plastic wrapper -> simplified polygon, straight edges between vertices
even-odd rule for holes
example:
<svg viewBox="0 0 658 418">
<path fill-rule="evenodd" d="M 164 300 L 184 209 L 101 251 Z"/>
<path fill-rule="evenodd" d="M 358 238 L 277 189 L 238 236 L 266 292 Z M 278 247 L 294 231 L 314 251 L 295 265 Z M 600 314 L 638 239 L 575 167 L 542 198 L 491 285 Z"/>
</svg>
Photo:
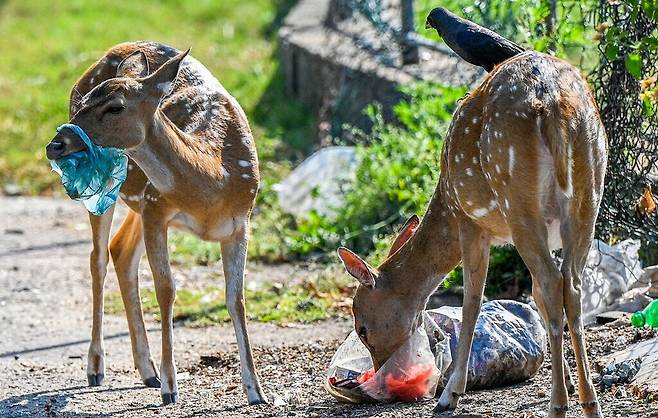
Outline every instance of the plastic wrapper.
<svg viewBox="0 0 658 418">
<path fill-rule="evenodd" d="M 538 313 L 527 304 L 509 300 L 497 300 L 484 303 L 476 323 L 469 362 L 467 381 L 467 389 L 483 389 L 494 388 L 523 381 L 535 375 L 541 366 L 546 355 L 546 346 L 547 336 Z M 427 312 L 441 329 L 450 335 L 450 350 L 456 356 L 462 322 L 462 307 L 442 307 Z"/>
<path fill-rule="evenodd" d="M 119 191 L 127 176 L 128 158 L 123 151 L 115 148 L 103 147 L 95 145 L 81 127 L 73 124 L 64 124 L 57 128 L 58 132 L 62 129 L 69 129 L 79 136 L 87 146 L 85 150 L 70 154 L 55 161 L 51 161 L 51 166 L 54 171 L 61 176 L 63 185 L 67 194 L 72 199 L 82 201 L 88 211 L 97 216 L 104 214 L 117 200 Z"/>
<path fill-rule="evenodd" d="M 370 354 L 354 330 L 333 356 L 329 368 L 325 387 L 330 394 L 340 401 L 352 403 L 402 401 L 410 402 L 434 397 L 438 386 L 451 361 L 449 346 L 449 338 L 428 315 L 424 314 L 423 325 L 416 330 L 408 341 L 402 346 L 375 372 Z"/>
<path fill-rule="evenodd" d="M 444 387 L 453 370 L 452 360 L 456 356 L 462 322 L 462 307 L 443 307 L 424 312 L 424 325 L 415 332 L 410 340 L 395 353 L 376 373 L 372 370 L 372 361 L 369 353 L 354 331 L 348 337 L 332 358 L 327 377 L 326 387 L 329 393 L 337 399 L 345 402 L 406 401 L 429 398 Z M 474 333 L 467 378 L 467 388 L 472 389 L 494 388 L 526 380 L 535 375 L 541 366 L 546 355 L 546 334 L 538 314 L 527 304 L 514 301 L 498 300 L 483 304 Z M 422 380 L 427 376 L 427 384 Z"/>
</svg>

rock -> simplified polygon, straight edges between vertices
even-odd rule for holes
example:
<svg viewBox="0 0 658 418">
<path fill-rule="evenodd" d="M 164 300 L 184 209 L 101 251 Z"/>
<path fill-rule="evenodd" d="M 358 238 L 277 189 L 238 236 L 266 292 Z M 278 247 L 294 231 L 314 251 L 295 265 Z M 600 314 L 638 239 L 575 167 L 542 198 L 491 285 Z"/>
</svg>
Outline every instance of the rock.
<svg viewBox="0 0 658 418">
<path fill-rule="evenodd" d="M 611 310 L 621 310 L 612 307 L 616 305 L 625 293 L 636 283 L 643 272 L 640 262 L 638 252 L 640 248 L 640 241 L 628 239 L 612 246 L 598 240 L 593 242 L 588 255 L 587 262 L 582 278 L 582 302 L 583 320 L 586 325 L 595 322 L 597 314 Z"/>
<path fill-rule="evenodd" d="M 280 205 L 285 212 L 301 218 L 307 218 L 312 210 L 321 215 L 332 218 L 344 202 L 344 194 L 351 187 L 359 162 L 353 147 L 338 146 L 334 147 L 323 148 L 312 155 L 291 172 L 283 181 L 274 187 L 277 192 Z"/>
<path fill-rule="evenodd" d="M 535 375 L 541 366 L 546 354 L 546 334 L 538 314 L 529 305 L 515 301 L 498 300 L 484 303 L 476 325 L 469 365 L 467 385 L 469 389 L 493 388 L 523 381 Z M 428 313 L 441 329 L 450 335 L 450 346 L 453 361 L 456 357 L 461 325 L 462 307 L 443 307 L 438 309 L 428 311 Z M 452 372 L 453 363 L 447 373 Z"/>
<path fill-rule="evenodd" d="M 601 325 L 609 323 L 621 319 L 625 319 L 629 320 L 629 316 L 627 312 L 619 311 L 609 311 L 596 315 L 596 323 Z"/>
<path fill-rule="evenodd" d="M 650 298 L 658 298 L 658 265 L 646 267 L 643 273 L 638 282 L 642 284 L 648 284 L 649 288 L 647 294 Z"/>
<path fill-rule="evenodd" d="M 622 383 L 630 383 L 645 388 L 647 392 L 658 394 L 658 337 L 647 340 L 635 344 L 621 351 L 609 355 L 602 359 L 602 363 L 607 365 L 601 374 L 603 375 L 600 385 L 604 387 L 609 387 L 613 384 Z"/>
<path fill-rule="evenodd" d="M 7 183 L 3 188 L 3 194 L 7 196 L 13 197 L 20 196 L 22 195 L 24 191 L 23 190 L 19 185 L 11 183 Z"/>
</svg>

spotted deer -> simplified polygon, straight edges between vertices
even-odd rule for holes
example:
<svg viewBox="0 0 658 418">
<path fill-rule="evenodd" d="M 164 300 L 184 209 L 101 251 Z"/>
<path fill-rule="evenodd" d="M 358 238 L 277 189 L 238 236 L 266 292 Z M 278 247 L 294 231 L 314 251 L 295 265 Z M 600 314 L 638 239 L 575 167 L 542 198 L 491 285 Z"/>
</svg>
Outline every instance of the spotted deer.
<svg viewBox="0 0 658 418">
<path fill-rule="evenodd" d="M 527 52 L 511 58 L 497 66 L 480 85 L 459 103 L 446 137 L 442 155 L 442 169 L 438 184 L 422 222 L 414 217 L 405 226 L 395 242 L 388 258 L 376 269 L 346 248 L 337 250 L 348 272 L 359 281 L 353 303 L 354 328 L 372 355 L 375 368 L 379 368 L 419 325 L 427 300 L 447 273 L 462 262 L 464 275 L 463 323 L 453 372 L 440 397 L 436 411 L 455 409 L 466 388 L 468 364 L 475 323 L 479 314 L 488 264 L 490 245 L 514 244 L 532 275 L 532 293 L 548 332 L 551 351 L 552 383 L 549 417 L 564 417 L 568 407 L 568 392 L 574 391 L 562 346 L 564 313 L 570 330 L 577 367 L 579 397 L 586 417 L 602 416 L 589 371 L 581 314 L 581 276 L 592 239 L 603 187 L 607 155 L 607 140 L 596 104 L 586 82 L 573 66 L 554 57 L 535 52 Z M 553 261 L 551 251 L 562 247 L 564 260 L 560 268 Z"/>
<path fill-rule="evenodd" d="M 243 288 L 249 221 L 259 183 L 258 161 L 254 141 L 246 116 L 238 103 L 203 65 L 189 55 L 164 45 L 150 42 L 131 42 L 115 46 L 89 68 L 75 84 L 70 97 L 70 122 L 83 128 L 97 145 L 124 149 L 130 158 L 128 176 L 119 194 L 130 209 L 121 226 L 108 245 L 114 207 L 102 216 L 89 215 L 94 243 L 90 261 L 93 295 L 92 339 L 89 347 L 87 373 L 90 386 L 100 385 L 104 380 L 103 311 L 103 286 L 110 253 L 113 260 L 127 317 L 135 365 L 146 387 L 161 387 L 163 404 L 177 402 L 178 394 L 173 348 L 173 307 L 176 289 L 170 268 L 167 244 L 167 229 L 173 227 L 190 232 L 203 239 L 220 242 L 224 273 L 226 278 L 226 302 L 238 343 L 243 384 L 250 404 L 267 402 L 255 369 L 246 326 Z M 145 249 L 152 273 L 162 322 L 162 356 L 159 374 L 151 357 L 138 290 L 138 264 Z M 68 129 L 63 129 L 47 145 L 47 157 L 52 160 L 85 149 L 83 142 Z"/>
</svg>

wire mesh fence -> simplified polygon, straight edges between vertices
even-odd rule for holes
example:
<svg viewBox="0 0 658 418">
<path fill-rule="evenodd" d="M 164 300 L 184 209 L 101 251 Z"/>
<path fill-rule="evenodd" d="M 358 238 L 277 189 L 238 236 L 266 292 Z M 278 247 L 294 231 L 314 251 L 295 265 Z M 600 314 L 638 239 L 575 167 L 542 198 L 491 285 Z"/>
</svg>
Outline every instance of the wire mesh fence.
<svg viewBox="0 0 658 418">
<path fill-rule="evenodd" d="M 596 97 L 607 133 L 609 146 L 609 156 L 604 193 L 597 226 L 597 234 L 601 239 L 608 240 L 629 237 L 639 239 L 645 243 L 658 244 L 658 220 L 655 212 L 647 213 L 637 206 L 647 187 L 653 185 L 655 191 L 658 180 L 658 115 L 647 108 L 640 96 L 642 83 L 626 69 L 625 57 L 638 51 L 635 47 L 637 43 L 655 33 L 656 25 L 640 9 L 637 17 L 633 17 L 633 10 L 622 3 L 600 0 L 597 20 L 626 34 L 626 42 L 615 44 L 619 49 L 614 55 L 604 49 L 605 42 L 600 44 L 601 60 L 593 78 Z M 645 49 L 640 51 L 644 78 L 658 74 L 658 50 Z M 653 200 L 650 192 L 645 198 Z"/>
</svg>

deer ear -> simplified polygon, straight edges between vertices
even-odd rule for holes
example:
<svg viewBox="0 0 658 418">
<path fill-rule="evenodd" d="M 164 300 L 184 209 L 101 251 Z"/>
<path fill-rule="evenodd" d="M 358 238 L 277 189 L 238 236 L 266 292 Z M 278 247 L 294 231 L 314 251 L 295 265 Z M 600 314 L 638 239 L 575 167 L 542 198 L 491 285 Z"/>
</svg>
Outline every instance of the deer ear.
<svg viewBox="0 0 658 418">
<path fill-rule="evenodd" d="M 393 243 L 388 255 L 390 256 L 399 250 L 413 236 L 420 223 L 420 218 L 416 215 L 414 215 L 409 218 L 400 231 L 397 237 Z"/>
<path fill-rule="evenodd" d="M 170 93 L 177 78 L 182 61 L 189 53 L 191 48 L 188 48 L 188 50 L 177 55 L 166 62 L 152 74 L 142 80 L 147 92 L 159 101 L 161 99 Z"/>
<path fill-rule="evenodd" d="M 375 280 L 377 275 L 376 271 L 357 255 L 345 247 L 340 247 L 338 250 L 338 255 L 345 267 L 348 273 L 354 277 L 364 286 L 371 288 L 375 288 Z"/>
<path fill-rule="evenodd" d="M 117 68 L 116 77 L 119 78 L 127 77 L 132 78 L 142 78 L 149 75 L 149 64 L 146 56 L 143 51 L 136 51 L 122 60 Z"/>
</svg>

